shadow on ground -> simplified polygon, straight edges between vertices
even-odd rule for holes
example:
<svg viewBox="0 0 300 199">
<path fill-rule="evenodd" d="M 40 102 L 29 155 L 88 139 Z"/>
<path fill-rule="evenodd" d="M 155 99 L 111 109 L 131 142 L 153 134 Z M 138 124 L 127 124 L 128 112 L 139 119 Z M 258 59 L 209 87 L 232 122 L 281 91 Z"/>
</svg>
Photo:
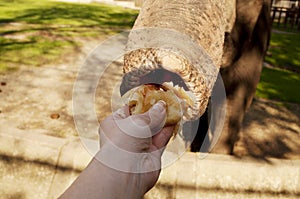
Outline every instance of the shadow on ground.
<svg viewBox="0 0 300 199">
<path fill-rule="evenodd" d="M 255 99 L 251 108 L 246 115 L 244 122 L 240 140 L 235 148 L 238 155 L 245 154 L 261 159 L 265 159 L 270 157 L 274 158 L 293 159 L 299 159 L 300 157 L 300 105 L 296 104 L 283 104 L 278 102 Z"/>
</svg>

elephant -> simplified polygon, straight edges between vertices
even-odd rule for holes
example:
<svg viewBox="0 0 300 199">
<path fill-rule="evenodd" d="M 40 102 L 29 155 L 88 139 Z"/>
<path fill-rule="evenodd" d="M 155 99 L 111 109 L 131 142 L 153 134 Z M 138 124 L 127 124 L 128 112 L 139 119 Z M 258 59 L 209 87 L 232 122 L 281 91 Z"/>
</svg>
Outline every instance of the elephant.
<svg viewBox="0 0 300 199">
<path fill-rule="evenodd" d="M 129 51 L 124 57 L 124 76 L 121 88 L 121 93 L 139 84 L 149 77 L 159 70 L 163 70 L 167 74 L 184 82 L 185 86 L 195 94 L 199 103 L 194 107 L 196 116 L 203 115 L 191 123 L 200 123 L 195 139 L 191 140 L 191 151 L 199 151 L 206 135 L 210 120 L 210 115 L 208 106 L 210 96 L 219 71 L 223 79 L 226 95 L 227 112 L 223 131 L 213 151 L 217 153 L 233 154 L 235 144 L 239 137 L 239 133 L 245 113 L 252 102 L 262 69 L 263 61 L 267 49 L 270 36 L 271 22 L 270 18 L 271 0 L 174 0 L 170 1 L 156 0 L 145 0 L 133 27 L 132 31 L 144 28 L 157 28 L 173 30 L 189 37 L 206 52 L 212 63 L 208 67 L 202 66 L 200 73 L 196 65 L 197 61 L 192 61 L 186 56 L 176 55 L 162 50 L 148 48 Z M 129 38 L 128 46 L 133 45 L 142 39 L 136 35 Z M 168 80 L 164 75 L 155 77 L 161 79 L 161 83 Z M 179 69 L 184 64 L 184 70 Z"/>
</svg>

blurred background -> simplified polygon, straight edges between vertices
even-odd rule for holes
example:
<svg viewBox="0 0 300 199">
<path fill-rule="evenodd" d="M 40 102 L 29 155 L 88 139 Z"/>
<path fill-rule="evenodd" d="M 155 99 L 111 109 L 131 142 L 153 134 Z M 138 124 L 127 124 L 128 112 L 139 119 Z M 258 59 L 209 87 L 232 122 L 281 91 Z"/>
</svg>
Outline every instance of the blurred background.
<svg viewBox="0 0 300 199">
<path fill-rule="evenodd" d="M 72 91 L 78 70 L 83 63 L 87 55 L 102 41 L 125 30 L 130 30 L 139 12 L 139 8 L 144 0 L 127 1 L 101 0 L 64 0 L 60 1 L 48 0 L 0 0 L 0 198 L 56 198 L 75 178 L 91 158 L 80 143 L 73 119 L 72 106 Z M 236 152 L 241 157 L 258 159 L 264 164 L 270 164 L 269 159 L 275 158 L 279 165 L 291 165 L 296 171 L 292 180 L 296 187 L 292 187 L 292 191 L 288 191 L 279 187 L 278 192 L 266 191 L 265 196 L 262 190 L 256 192 L 254 188 L 241 192 L 249 198 L 296 198 L 300 196 L 299 170 L 300 150 L 300 9 L 300 0 L 273 0 L 271 13 L 272 23 L 272 34 L 261 77 L 257 90 L 255 99 L 245 118 L 242 134 Z M 110 82 L 122 77 L 121 63 L 115 63 L 114 70 L 108 72 L 104 82 L 105 88 L 98 88 L 97 110 L 99 114 L 99 121 L 110 113 L 109 105 L 111 93 L 108 88 L 113 88 Z M 229 198 L 241 198 L 237 190 L 226 191 L 221 185 L 210 192 L 223 193 Z M 203 194 L 210 191 L 202 188 Z M 228 161 L 238 161 L 230 157 Z M 165 198 L 159 195 L 155 198 Z M 215 194 L 210 198 L 216 198 Z"/>
</svg>

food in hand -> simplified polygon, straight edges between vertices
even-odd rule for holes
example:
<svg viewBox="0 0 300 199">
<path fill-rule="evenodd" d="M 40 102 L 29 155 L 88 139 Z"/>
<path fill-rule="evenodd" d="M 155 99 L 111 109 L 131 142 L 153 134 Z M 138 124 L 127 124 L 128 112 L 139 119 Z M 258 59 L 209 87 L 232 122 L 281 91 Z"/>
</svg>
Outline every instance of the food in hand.
<svg viewBox="0 0 300 199">
<path fill-rule="evenodd" d="M 189 109 L 193 104 L 195 100 L 190 91 L 186 91 L 182 88 L 178 86 L 173 86 L 172 82 L 167 83 L 163 83 L 162 85 L 153 84 L 142 85 L 133 89 L 128 92 L 122 97 L 129 101 L 128 102 L 130 113 L 132 115 L 145 113 L 147 111 L 155 104 L 162 99 L 166 104 L 166 108 L 167 116 L 165 126 L 177 125 L 181 120 L 188 120 L 192 117 Z"/>
</svg>

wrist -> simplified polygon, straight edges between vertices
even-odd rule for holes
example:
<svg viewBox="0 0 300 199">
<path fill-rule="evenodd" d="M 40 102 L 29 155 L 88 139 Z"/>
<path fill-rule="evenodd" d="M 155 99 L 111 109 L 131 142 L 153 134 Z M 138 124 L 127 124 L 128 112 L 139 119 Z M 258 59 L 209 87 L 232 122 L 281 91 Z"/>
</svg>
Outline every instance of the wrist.
<svg viewBox="0 0 300 199">
<path fill-rule="evenodd" d="M 125 172 L 114 169 L 104 164 L 98 160 L 97 159 L 93 159 L 92 164 L 96 164 L 98 168 L 97 170 L 101 175 L 101 180 L 99 185 L 101 185 L 98 187 L 105 187 L 105 192 L 110 194 L 107 197 L 102 197 L 105 198 L 113 198 L 138 199 L 143 198 L 143 195 L 147 192 L 147 188 L 144 187 L 140 177 L 144 174 L 142 174 Z M 114 194 L 112 196 L 111 193 L 112 193 Z"/>
</svg>

